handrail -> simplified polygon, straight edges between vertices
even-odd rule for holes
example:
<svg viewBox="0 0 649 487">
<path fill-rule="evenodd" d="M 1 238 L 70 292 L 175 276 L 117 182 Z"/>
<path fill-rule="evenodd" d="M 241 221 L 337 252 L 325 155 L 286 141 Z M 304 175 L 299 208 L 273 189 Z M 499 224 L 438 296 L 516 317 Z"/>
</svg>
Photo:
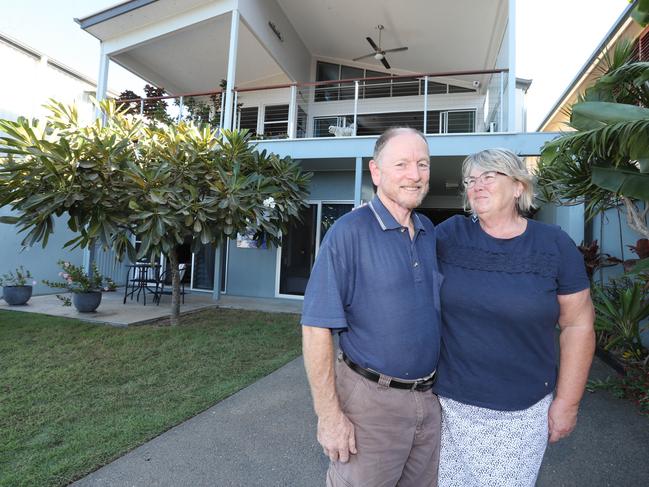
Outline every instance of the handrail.
<svg viewBox="0 0 649 487">
<path fill-rule="evenodd" d="M 205 96 L 210 95 L 221 94 L 224 90 L 216 90 L 218 91 L 202 92 L 188 93 L 177 95 L 166 95 L 162 96 L 154 97 L 123 99 L 117 98 L 116 101 L 122 103 L 136 102 L 145 101 L 154 101 L 166 99 L 171 99 L 183 97 L 185 98 L 190 97 Z"/>
<path fill-rule="evenodd" d="M 309 82 L 297 82 L 246 88 L 239 88 L 235 87 L 234 91 L 241 93 L 247 92 L 260 91 L 289 88 L 293 86 L 300 87 L 317 87 L 331 85 L 339 85 L 345 83 L 352 83 L 358 81 L 381 81 L 430 77 L 443 77 L 505 73 L 509 72 L 509 69 L 480 70 L 459 71 L 430 73 L 419 73 L 404 75 L 374 77 L 360 78 L 349 78 L 338 80 L 332 80 Z M 138 102 L 142 100 L 147 101 L 152 101 L 183 97 L 191 97 L 221 94 L 224 90 L 216 90 L 216 91 L 192 93 L 187 93 L 146 98 L 122 99 L 116 99 L 121 103 Z"/>
<path fill-rule="evenodd" d="M 284 88 L 288 88 L 292 86 L 303 87 L 329 85 L 337 85 L 345 83 L 351 83 L 357 81 L 375 81 L 407 79 L 429 77 L 444 77 L 470 75 L 492 74 L 499 73 L 505 73 L 510 70 L 505 68 L 504 69 L 484 70 L 457 71 L 451 72 L 429 73 L 419 73 L 404 75 L 373 77 L 365 77 L 349 78 L 338 80 L 331 80 L 311 82 L 298 82 L 274 85 L 267 85 L 258 87 L 244 88 L 239 88 L 235 87 L 234 90 L 240 92 L 245 92 L 269 90 Z"/>
</svg>

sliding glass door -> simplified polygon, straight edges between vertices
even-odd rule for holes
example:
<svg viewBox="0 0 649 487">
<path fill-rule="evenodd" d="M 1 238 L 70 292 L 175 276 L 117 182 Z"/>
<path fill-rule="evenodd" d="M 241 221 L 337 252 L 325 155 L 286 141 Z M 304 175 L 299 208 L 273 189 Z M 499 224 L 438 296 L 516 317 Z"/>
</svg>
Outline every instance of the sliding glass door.
<svg viewBox="0 0 649 487">
<path fill-rule="evenodd" d="M 278 279 L 276 292 L 279 296 L 292 297 L 303 296 L 321 242 L 328 230 L 339 217 L 352 210 L 354 204 L 346 202 L 311 202 L 308 207 L 302 210 L 302 221 L 290 227 L 288 231 L 282 238 L 282 245 L 279 252 Z"/>
</svg>

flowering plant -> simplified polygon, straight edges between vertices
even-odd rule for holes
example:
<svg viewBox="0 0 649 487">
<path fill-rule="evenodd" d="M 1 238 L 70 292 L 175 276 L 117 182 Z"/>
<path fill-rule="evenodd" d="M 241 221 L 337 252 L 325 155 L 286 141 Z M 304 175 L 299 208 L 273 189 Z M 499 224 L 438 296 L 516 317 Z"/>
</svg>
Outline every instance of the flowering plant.
<svg viewBox="0 0 649 487">
<path fill-rule="evenodd" d="M 58 264 L 63 270 L 58 274 L 65 282 L 54 282 L 43 279 L 43 283 L 50 287 L 65 289 L 73 293 L 80 293 L 97 291 L 110 290 L 115 288 L 115 283 L 111 280 L 102 276 L 99 272 L 97 265 L 93 262 L 89 274 L 81 266 L 77 266 L 65 261 L 59 260 Z"/>
<path fill-rule="evenodd" d="M 29 270 L 27 270 L 21 265 L 15 270 L 15 274 L 10 271 L 9 273 L 5 274 L 0 277 L 0 286 L 6 287 L 13 286 L 17 286 L 36 285 L 36 281 L 33 279 L 31 274 Z"/>
</svg>

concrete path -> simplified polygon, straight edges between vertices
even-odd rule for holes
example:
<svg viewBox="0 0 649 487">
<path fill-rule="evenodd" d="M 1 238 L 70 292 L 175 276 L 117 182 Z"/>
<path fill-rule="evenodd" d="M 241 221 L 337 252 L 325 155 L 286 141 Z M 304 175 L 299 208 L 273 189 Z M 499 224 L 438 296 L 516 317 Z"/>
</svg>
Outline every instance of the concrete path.
<svg viewBox="0 0 649 487">
<path fill-rule="evenodd" d="M 323 487 L 327 463 L 315 439 L 315 421 L 301 358 L 297 359 L 274 373 L 72 485 L 79 487 L 129 487 L 274 486 Z M 649 418 L 640 416 L 632 404 L 615 398 L 604 391 L 585 396 L 578 427 L 571 437 L 548 449 L 537 485 L 541 487 L 582 486 L 649 486 Z M 591 377 L 602 378 L 611 372 L 607 366 L 596 360 Z"/>
</svg>

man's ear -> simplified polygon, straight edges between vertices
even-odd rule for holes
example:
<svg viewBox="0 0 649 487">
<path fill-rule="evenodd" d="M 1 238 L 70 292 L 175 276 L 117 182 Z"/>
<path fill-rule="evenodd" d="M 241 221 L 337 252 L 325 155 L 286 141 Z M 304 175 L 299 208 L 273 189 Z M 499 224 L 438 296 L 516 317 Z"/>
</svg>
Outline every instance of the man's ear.
<svg viewBox="0 0 649 487">
<path fill-rule="evenodd" d="M 375 186 L 379 186 L 379 185 L 381 178 L 381 170 L 379 164 L 373 159 L 369 161 L 369 167 L 372 179 L 373 182 Z"/>
</svg>

